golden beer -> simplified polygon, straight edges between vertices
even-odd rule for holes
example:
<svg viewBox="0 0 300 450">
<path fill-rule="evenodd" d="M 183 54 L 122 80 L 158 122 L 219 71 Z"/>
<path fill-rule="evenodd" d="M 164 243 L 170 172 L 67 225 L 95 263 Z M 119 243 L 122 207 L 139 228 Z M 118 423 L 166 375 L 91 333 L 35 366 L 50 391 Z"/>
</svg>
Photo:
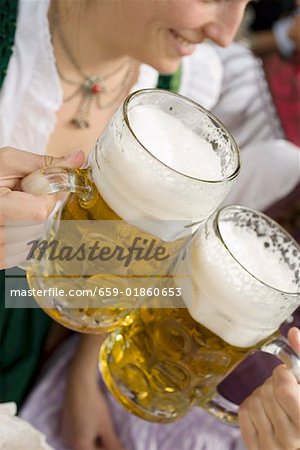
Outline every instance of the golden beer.
<svg viewBox="0 0 300 450">
<path fill-rule="evenodd" d="M 289 364 L 300 381 L 300 360 L 284 340 L 274 339 L 281 324 L 296 310 L 300 303 L 300 247 L 289 234 L 267 216 L 245 207 L 230 206 L 222 209 L 208 219 L 203 228 L 199 230 L 187 247 L 184 258 L 178 262 L 173 280 L 168 281 L 181 290 L 181 304 L 175 306 L 174 297 L 153 298 L 141 309 L 131 326 L 117 330 L 108 337 L 101 348 L 99 362 L 105 383 L 120 403 L 132 412 L 144 419 L 156 422 L 170 422 L 183 416 L 195 405 L 201 406 L 218 417 L 232 421 L 232 416 L 220 403 L 215 401 L 217 385 L 248 353 L 258 349 L 274 354 Z"/>
<path fill-rule="evenodd" d="M 191 225 L 203 222 L 217 207 L 227 194 L 240 168 L 239 150 L 229 133 L 214 116 L 190 100 L 169 92 L 152 89 L 131 94 L 120 109 L 116 112 L 106 130 L 89 156 L 88 167 L 81 170 L 51 167 L 30 175 L 22 182 L 23 190 L 32 193 L 49 193 L 63 190 L 72 192 L 57 215 L 47 235 L 46 249 L 40 258 L 41 245 L 37 244 L 34 253 L 37 261 L 28 272 L 29 287 L 50 292 L 43 298 L 37 298 L 38 303 L 54 318 L 69 327 L 80 331 L 98 332 L 109 331 L 121 325 L 128 325 L 133 321 L 132 310 L 138 305 L 140 288 L 146 290 L 160 282 L 160 278 L 168 275 L 182 246 L 190 239 L 192 231 Z M 83 257 L 83 250 L 76 247 L 83 242 L 90 248 L 95 241 L 100 245 L 102 258 Z M 59 256 L 53 250 L 55 244 L 48 245 L 50 240 L 58 240 L 60 245 Z M 70 293 L 64 297 L 50 294 L 55 288 Z M 87 295 L 70 296 L 75 287 L 77 292 L 88 290 Z M 39 177 L 38 190 L 35 181 L 35 176 Z M 105 258 L 105 250 L 111 257 Z M 108 294 L 117 292 L 116 296 Z"/>
<path fill-rule="evenodd" d="M 107 205 L 94 184 L 90 181 L 93 190 L 92 201 L 82 201 L 78 195 L 72 193 L 65 203 L 48 234 L 48 243 L 53 238 L 60 242 L 60 247 L 76 245 L 83 240 L 86 244 L 88 238 L 97 242 L 102 247 L 110 248 L 112 254 L 116 246 L 128 253 L 128 246 L 137 239 L 146 243 L 144 253 L 151 242 L 152 254 L 158 249 L 163 249 L 167 257 L 163 260 L 152 259 L 148 261 L 144 259 L 133 261 L 125 268 L 123 262 L 114 257 L 107 261 L 88 261 L 88 267 L 84 267 L 84 262 L 73 261 L 50 260 L 51 247 L 44 252 L 41 260 L 37 260 L 27 274 L 29 286 L 36 289 L 45 288 L 62 289 L 67 293 L 75 289 L 81 292 L 86 292 L 90 290 L 91 296 L 95 289 L 104 291 L 109 290 L 110 295 L 101 297 L 86 297 L 82 296 L 68 300 L 56 298 L 56 308 L 48 308 L 49 299 L 39 299 L 40 304 L 52 318 L 69 328 L 82 332 L 88 332 L 101 333 L 112 330 L 121 325 L 129 325 L 134 319 L 134 310 L 138 303 L 140 288 L 146 289 L 158 283 L 174 262 L 185 240 L 181 238 L 170 242 L 164 241 L 124 221 Z M 89 169 L 76 170 L 81 179 L 89 178 Z M 109 221 L 109 227 L 104 227 L 102 221 Z M 96 229 L 96 233 L 91 233 L 91 229 Z M 42 262 L 42 275 L 39 271 Z M 69 226 L 67 221 L 72 221 Z"/>
<path fill-rule="evenodd" d="M 158 422 L 171 422 L 185 415 L 191 407 L 204 405 L 207 400 L 213 395 L 216 386 L 220 381 L 251 349 L 240 348 L 229 345 L 213 333 L 192 319 L 186 308 L 141 309 L 132 325 L 112 333 L 106 340 L 102 347 L 100 355 L 100 366 L 105 383 L 119 402 L 131 412 L 146 420 Z"/>
</svg>

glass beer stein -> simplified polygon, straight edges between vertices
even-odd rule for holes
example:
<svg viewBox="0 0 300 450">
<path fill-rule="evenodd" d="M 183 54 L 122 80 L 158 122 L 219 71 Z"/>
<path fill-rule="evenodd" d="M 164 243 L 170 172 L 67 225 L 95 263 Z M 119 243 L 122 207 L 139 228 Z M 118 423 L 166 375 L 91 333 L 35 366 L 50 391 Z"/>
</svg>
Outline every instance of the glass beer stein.
<svg viewBox="0 0 300 450">
<path fill-rule="evenodd" d="M 87 168 L 79 169 L 50 167 L 27 176 L 22 183 L 24 191 L 34 193 L 71 192 L 60 209 L 47 233 L 47 243 L 54 238 L 65 249 L 70 247 L 78 249 L 81 243 L 91 248 L 96 241 L 100 248 L 106 248 L 110 258 L 84 258 L 81 251 L 80 258 L 70 261 L 53 255 L 53 246 L 39 246 L 34 253 L 36 261 L 28 271 L 28 283 L 31 288 L 54 292 L 59 289 L 63 292 L 90 291 L 90 296 L 48 296 L 36 298 L 41 307 L 52 317 L 66 326 L 79 331 L 98 333 L 112 330 L 118 326 L 132 324 L 133 316 L 129 313 L 134 304 L 133 292 L 138 293 L 141 287 L 154 286 L 156 277 L 162 277 L 168 273 L 180 250 L 191 234 L 191 224 L 201 223 L 215 210 L 225 197 L 239 171 L 240 163 L 239 151 L 231 135 L 214 116 L 192 101 L 176 94 L 161 90 L 151 89 L 136 92 L 130 95 L 116 113 L 89 157 Z M 151 245 L 157 250 L 163 248 L 168 257 L 157 260 L 135 257 L 128 265 L 123 262 L 136 243 Z"/>
<path fill-rule="evenodd" d="M 230 206 L 222 209 L 211 217 L 188 245 L 185 258 L 178 262 L 173 282 L 172 295 L 179 288 L 182 296 L 181 300 L 176 300 L 176 295 L 163 298 L 154 297 L 140 311 L 132 326 L 114 331 L 106 340 L 100 351 L 99 363 L 105 383 L 117 400 L 131 412 L 146 420 L 156 422 L 171 422 L 183 416 L 194 406 L 200 406 L 220 419 L 235 424 L 237 416 L 229 402 L 217 393 L 217 385 L 248 353 L 258 350 L 274 354 L 291 367 L 300 382 L 300 359 L 276 330 L 293 313 L 300 303 L 300 248 L 290 235 L 272 220 L 259 212 L 239 206 Z M 187 279 L 189 275 L 192 279 L 192 296 Z"/>
</svg>

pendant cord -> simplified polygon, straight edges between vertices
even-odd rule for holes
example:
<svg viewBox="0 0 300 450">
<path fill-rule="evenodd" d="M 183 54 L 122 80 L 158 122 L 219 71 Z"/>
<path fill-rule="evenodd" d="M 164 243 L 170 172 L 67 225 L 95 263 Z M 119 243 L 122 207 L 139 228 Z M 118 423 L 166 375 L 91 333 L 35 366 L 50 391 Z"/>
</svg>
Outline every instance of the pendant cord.
<svg viewBox="0 0 300 450">
<path fill-rule="evenodd" d="M 71 94 L 63 99 L 64 103 L 70 101 L 77 96 L 81 96 L 80 102 L 77 111 L 76 115 L 71 122 L 76 128 L 86 128 L 90 126 L 88 118 L 92 104 L 94 101 L 98 109 L 106 109 L 112 106 L 116 103 L 127 86 L 129 87 L 135 73 L 134 66 L 129 59 L 121 63 L 114 69 L 102 76 L 96 75 L 87 75 L 80 66 L 69 47 L 61 26 L 60 16 L 58 4 L 54 4 L 53 19 L 54 26 L 53 33 L 56 32 L 62 49 L 71 64 L 81 77 L 83 81 L 77 81 L 70 79 L 64 75 L 56 61 L 56 66 L 58 74 L 61 80 L 70 85 L 77 86 Z M 105 85 L 106 81 L 121 71 L 128 64 L 126 72 L 119 83 L 108 90 Z M 103 96 L 108 96 L 111 92 L 115 95 L 105 103 L 103 101 Z"/>
</svg>

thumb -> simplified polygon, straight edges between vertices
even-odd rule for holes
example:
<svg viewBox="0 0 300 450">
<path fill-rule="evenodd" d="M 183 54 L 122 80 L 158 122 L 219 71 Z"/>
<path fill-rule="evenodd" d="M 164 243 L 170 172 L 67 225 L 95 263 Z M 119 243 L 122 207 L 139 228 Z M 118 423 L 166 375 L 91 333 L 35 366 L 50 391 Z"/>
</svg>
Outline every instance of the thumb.
<svg viewBox="0 0 300 450">
<path fill-rule="evenodd" d="M 46 155 L 40 155 L 17 149 L 10 147 L 5 147 L 0 149 L 0 179 L 14 179 L 22 178 L 26 175 L 43 168 L 51 166 L 58 166 L 79 167 L 83 164 L 85 157 L 82 151 L 75 152 L 65 157 L 57 158 Z"/>
<path fill-rule="evenodd" d="M 300 331 L 297 327 L 293 327 L 289 330 L 288 335 L 288 339 L 291 346 L 296 353 L 300 355 Z"/>
<path fill-rule="evenodd" d="M 44 163 L 42 167 L 39 168 L 50 167 L 64 166 L 74 168 L 78 168 L 82 166 L 84 162 L 85 158 L 84 152 L 81 150 L 72 153 L 63 157 L 54 157 L 49 155 L 45 155 L 44 158 Z"/>
<path fill-rule="evenodd" d="M 65 178 L 65 174 L 63 169 L 54 170 L 55 167 L 63 167 L 73 168 L 80 167 L 84 161 L 84 154 L 81 150 L 61 158 L 57 158 L 47 155 L 44 158 L 44 162 L 43 167 L 47 169 L 42 172 L 38 170 L 31 173 L 22 179 L 20 185 L 23 191 L 29 193 L 37 195 L 47 194 L 65 190 L 69 190 L 69 182 Z M 51 168 L 56 172 L 52 174 Z"/>
</svg>

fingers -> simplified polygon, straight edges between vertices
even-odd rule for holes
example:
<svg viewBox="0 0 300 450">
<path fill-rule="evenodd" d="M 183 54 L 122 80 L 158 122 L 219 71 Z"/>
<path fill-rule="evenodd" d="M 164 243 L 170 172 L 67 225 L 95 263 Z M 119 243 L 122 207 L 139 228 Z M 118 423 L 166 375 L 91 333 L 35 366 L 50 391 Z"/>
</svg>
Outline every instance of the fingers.
<svg viewBox="0 0 300 450">
<path fill-rule="evenodd" d="M 275 441 L 280 448 L 285 449 L 294 449 L 298 448 L 297 441 L 297 436 L 300 432 L 299 427 L 299 400 L 298 403 L 298 411 L 295 411 L 295 416 L 289 416 L 286 411 L 277 400 L 276 393 L 278 389 L 274 383 L 274 374 L 263 386 L 260 393 L 263 405 L 269 419 L 273 427 Z M 279 366 L 275 372 L 279 373 L 282 371 L 289 372 L 283 366 Z M 295 391 L 293 396 L 297 397 L 297 392 Z M 287 381 L 283 379 L 284 383 Z M 295 419 L 297 423 L 294 422 Z"/>
<path fill-rule="evenodd" d="M 248 397 L 240 407 L 239 413 L 239 417 L 241 432 L 249 450 L 297 450 L 300 446 L 300 388 L 294 376 L 288 369 L 281 365 L 275 369 L 272 376 L 260 387 L 254 391 L 250 397 Z"/>
<path fill-rule="evenodd" d="M 244 403 L 240 408 L 239 415 L 242 435 L 250 450 L 274 450 L 277 448 L 274 439 L 274 431 L 273 426 L 268 417 L 266 412 L 258 390 L 256 390 Z"/>
<path fill-rule="evenodd" d="M 17 266 L 24 268 L 28 267 L 28 264 L 31 264 L 27 261 L 28 253 L 28 249 L 15 255 L 9 255 L 7 256 L 5 252 L 4 257 L 1 256 L 2 254 L 2 250 L 0 246 L 0 269 L 0 270 L 7 269 Z"/>
<path fill-rule="evenodd" d="M 4 245 L 5 242 L 7 246 L 8 245 L 18 243 L 26 242 L 27 243 L 33 240 L 40 238 L 44 234 L 45 224 L 43 223 L 36 223 L 30 224 L 24 223 L 23 227 L 18 220 L 17 222 L 11 222 L 6 225 L 8 226 L 0 226 L 0 245 Z"/>
<path fill-rule="evenodd" d="M 85 158 L 84 152 L 80 150 L 75 152 L 74 152 L 64 157 L 54 157 L 50 155 L 45 155 L 43 156 L 44 160 L 42 168 L 46 167 L 50 167 L 65 166 L 74 168 L 81 167 L 84 162 Z"/>
<path fill-rule="evenodd" d="M 37 170 L 43 166 L 44 160 L 43 156 L 10 147 L 4 147 L 0 149 L 0 177 L 1 181 L 3 180 L 21 177 L 28 173 Z"/>
<path fill-rule="evenodd" d="M 0 182 L 1 182 L 0 186 L 3 186 L 3 181 L 7 180 L 11 180 L 14 178 L 22 178 L 26 175 L 42 168 L 46 167 L 49 162 L 49 158 L 44 155 L 41 155 L 9 147 L 4 147 L 0 149 Z M 81 150 L 63 158 L 53 158 L 51 162 L 51 166 L 66 165 L 70 167 L 80 167 L 84 161 L 84 154 Z"/>
<path fill-rule="evenodd" d="M 52 185 L 54 184 L 56 191 L 57 183 L 60 184 L 61 182 L 56 180 L 56 182 L 53 181 L 53 174 L 51 170 L 47 175 L 44 170 L 42 174 L 41 171 L 35 171 L 28 175 L 21 180 L 20 184 L 23 191 L 28 193 L 41 195 L 44 194 L 48 194 L 53 192 Z M 46 154 L 44 158 L 45 167 L 50 168 L 48 167 L 67 166 L 73 168 L 81 165 L 83 161 L 84 155 L 81 151 L 64 158 L 55 158 Z M 58 170 L 56 177 L 60 178 L 60 170 Z"/>
<path fill-rule="evenodd" d="M 85 371 L 89 368 L 95 370 L 94 361 L 95 360 L 91 359 L 91 368 L 89 360 L 81 367 L 80 372 L 72 366 L 69 376 L 62 418 L 62 428 L 61 432 L 67 446 L 75 450 L 125 450 L 120 443 L 116 434 L 112 418 L 104 396 L 99 388 L 97 380 L 94 380 L 94 376 L 90 377 L 90 371 L 87 379 L 81 370 Z"/>
<path fill-rule="evenodd" d="M 115 438 L 108 438 L 108 430 L 104 428 L 105 431 L 102 431 L 97 435 L 94 438 L 85 436 L 81 436 L 76 438 L 76 442 L 71 439 L 65 439 L 68 445 L 75 450 L 125 450 L 121 443 Z M 103 422 L 102 426 L 105 424 Z"/>
<path fill-rule="evenodd" d="M 98 447 L 102 449 L 117 450 L 124 450 L 116 435 L 116 433 L 113 427 L 112 420 L 107 409 L 106 404 L 104 409 L 103 407 L 102 423 L 102 427 L 105 431 L 98 440 L 98 445 L 102 445 L 102 446 Z"/>
<path fill-rule="evenodd" d="M 10 221 L 36 222 L 40 223 L 45 222 L 54 208 L 56 203 L 56 196 L 52 195 L 48 195 L 38 196 L 21 192 L 7 190 L 7 188 L 0 188 L 0 226 L 3 226 Z"/>
<path fill-rule="evenodd" d="M 38 238 L 44 223 L 48 218 L 55 206 L 56 202 L 56 195 L 51 195 L 37 196 L 4 188 L 0 188 L 0 268 L 3 269 L 11 267 L 25 261 L 30 249 L 27 244 L 30 241 Z"/>
<path fill-rule="evenodd" d="M 274 395 L 278 403 L 289 417 L 292 422 L 298 427 L 300 423 L 300 386 L 292 372 L 282 365 L 279 365 L 273 372 Z"/>
<path fill-rule="evenodd" d="M 38 235 L 36 238 L 28 241 L 22 242 L 16 242 L 9 244 L 5 243 L 5 244 L 0 245 L 0 262 L 1 260 L 0 267 L 2 264 L 2 268 L 8 268 L 12 267 L 21 263 L 28 263 L 32 262 L 33 254 L 33 250 L 35 247 L 36 241 L 38 241 Z"/>
<path fill-rule="evenodd" d="M 240 407 L 238 412 L 240 429 L 243 438 L 247 446 L 247 450 L 259 450 L 258 438 L 258 434 L 255 425 L 252 420 L 251 416 L 248 411 L 249 407 L 249 402 L 246 400 Z"/>
<path fill-rule="evenodd" d="M 300 331 L 297 327 L 293 327 L 289 330 L 288 335 L 289 343 L 296 353 L 300 355 Z"/>
<path fill-rule="evenodd" d="M 19 242 L 8 245 L 6 244 L 0 244 L 0 270 L 6 269 L 22 264 L 27 264 L 32 263 L 32 251 L 34 243 L 30 242 Z"/>
</svg>

